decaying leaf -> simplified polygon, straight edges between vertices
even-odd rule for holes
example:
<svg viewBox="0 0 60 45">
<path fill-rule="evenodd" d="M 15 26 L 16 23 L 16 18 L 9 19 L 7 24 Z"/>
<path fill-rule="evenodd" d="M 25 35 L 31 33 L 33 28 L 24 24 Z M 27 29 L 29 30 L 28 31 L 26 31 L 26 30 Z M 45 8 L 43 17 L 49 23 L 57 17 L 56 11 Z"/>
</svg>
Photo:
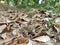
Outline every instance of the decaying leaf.
<svg viewBox="0 0 60 45">
<path fill-rule="evenodd" d="M 0 36 L 4 39 L 8 38 L 7 37 L 6 33 L 5 33 Z"/>
<path fill-rule="evenodd" d="M 55 21 L 54 28 L 58 31 L 56 32 L 60 32 L 60 18 L 56 18 Z"/>
<path fill-rule="evenodd" d="M 60 18 L 56 18 L 55 20 L 55 24 L 56 22 L 57 24 L 60 23 Z"/>
<path fill-rule="evenodd" d="M 52 39 L 52 40 L 49 41 L 44 44 L 46 45 L 56 45 L 56 41 Z"/>
<path fill-rule="evenodd" d="M 50 40 L 50 37 L 46 36 L 42 36 L 32 39 L 34 40 L 42 42 L 46 42 Z"/>
<path fill-rule="evenodd" d="M 23 38 L 19 37 L 18 39 L 17 37 L 18 44 L 27 43 L 29 41 L 25 38 Z"/>
<path fill-rule="evenodd" d="M 55 24 L 54 28 L 56 29 L 59 34 L 60 31 L 60 25 L 56 24 L 58 25 Z"/>
<path fill-rule="evenodd" d="M 29 41 L 27 44 L 28 45 L 45 45 L 45 43 L 43 42 L 37 42 L 30 40 Z"/>
<path fill-rule="evenodd" d="M 0 33 L 2 33 L 7 26 L 8 25 L 1 25 L 0 28 Z"/>
</svg>

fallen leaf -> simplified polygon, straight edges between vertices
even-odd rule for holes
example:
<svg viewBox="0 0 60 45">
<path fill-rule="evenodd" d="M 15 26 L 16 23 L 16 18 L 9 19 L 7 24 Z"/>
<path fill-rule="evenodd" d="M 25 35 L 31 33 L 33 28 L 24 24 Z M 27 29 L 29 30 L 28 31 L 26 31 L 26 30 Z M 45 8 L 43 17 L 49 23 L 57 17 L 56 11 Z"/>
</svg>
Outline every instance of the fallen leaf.
<svg viewBox="0 0 60 45">
<path fill-rule="evenodd" d="M 0 33 L 2 33 L 7 26 L 6 25 L 2 25 L 1 27 L 0 25 Z"/>
<path fill-rule="evenodd" d="M 60 24 L 55 24 L 54 27 L 57 31 L 59 34 L 60 30 Z"/>
<path fill-rule="evenodd" d="M 28 45 L 45 45 L 45 43 L 43 42 L 38 42 L 30 40 L 29 41 L 27 44 Z"/>
<path fill-rule="evenodd" d="M 60 23 L 60 18 L 56 18 L 55 21 L 55 23 Z"/>
<path fill-rule="evenodd" d="M 42 42 L 46 42 L 50 40 L 50 37 L 46 36 L 42 36 L 32 39 L 34 40 Z"/>
<path fill-rule="evenodd" d="M 7 37 L 6 33 L 4 33 L 0 36 L 4 39 L 8 38 Z"/>
</svg>

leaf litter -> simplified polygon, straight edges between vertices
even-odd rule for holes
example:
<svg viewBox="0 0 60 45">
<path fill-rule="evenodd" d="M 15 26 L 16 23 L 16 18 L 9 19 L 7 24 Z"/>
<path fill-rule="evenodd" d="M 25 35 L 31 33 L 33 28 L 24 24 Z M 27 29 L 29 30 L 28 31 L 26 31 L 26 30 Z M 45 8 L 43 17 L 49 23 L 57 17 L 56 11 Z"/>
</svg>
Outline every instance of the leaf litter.
<svg viewBox="0 0 60 45">
<path fill-rule="evenodd" d="M 60 45 L 56 42 L 60 42 L 60 20 L 59 22 L 60 18 L 55 18 L 55 13 L 54 15 L 52 11 L 45 11 L 37 9 L 30 10 L 28 11 L 24 10 L 20 11 L 14 8 L 9 8 L 6 10 L 4 9 L 3 11 L 1 8 L 0 13 L 0 45 Z M 53 24 L 52 26 L 50 25 Z"/>
</svg>

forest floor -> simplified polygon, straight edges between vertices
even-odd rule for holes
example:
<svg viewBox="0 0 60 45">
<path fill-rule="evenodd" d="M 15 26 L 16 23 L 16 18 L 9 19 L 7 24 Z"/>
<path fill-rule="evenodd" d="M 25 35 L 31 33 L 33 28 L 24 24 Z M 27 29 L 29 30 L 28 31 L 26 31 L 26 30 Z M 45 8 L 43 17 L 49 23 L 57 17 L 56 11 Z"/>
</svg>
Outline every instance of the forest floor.
<svg viewBox="0 0 60 45">
<path fill-rule="evenodd" d="M 58 15 L 51 10 L 47 11 L 38 9 L 33 9 L 35 8 L 30 9 L 26 10 L 28 9 L 18 9 L 14 7 L 10 7 L 6 5 L 0 4 L 0 45 L 60 45 L 60 17 L 55 15 Z"/>
</svg>

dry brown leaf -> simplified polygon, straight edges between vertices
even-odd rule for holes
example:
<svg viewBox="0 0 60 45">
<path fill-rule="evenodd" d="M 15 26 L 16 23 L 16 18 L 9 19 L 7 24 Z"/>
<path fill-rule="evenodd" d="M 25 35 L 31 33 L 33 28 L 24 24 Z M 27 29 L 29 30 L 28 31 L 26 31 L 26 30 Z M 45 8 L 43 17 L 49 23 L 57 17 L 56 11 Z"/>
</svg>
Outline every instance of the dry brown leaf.
<svg viewBox="0 0 60 45">
<path fill-rule="evenodd" d="M 17 37 L 18 44 L 27 43 L 27 39 L 19 37 L 18 39 Z"/>
<path fill-rule="evenodd" d="M 28 45 L 25 43 L 21 43 L 23 44 L 16 44 L 19 45 Z"/>
</svg>

